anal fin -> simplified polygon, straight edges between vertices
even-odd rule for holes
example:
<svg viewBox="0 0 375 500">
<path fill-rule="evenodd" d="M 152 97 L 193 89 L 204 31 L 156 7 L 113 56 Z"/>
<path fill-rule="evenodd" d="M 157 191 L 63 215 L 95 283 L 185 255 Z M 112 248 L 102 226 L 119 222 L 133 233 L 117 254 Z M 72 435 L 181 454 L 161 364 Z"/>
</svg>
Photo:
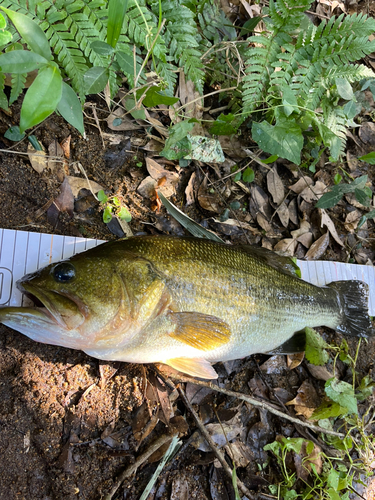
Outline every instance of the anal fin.
<svg viewBox="0 0 375 500">
<path fill-rule="evenodd" d="M 224 321 L 218 317 L 196 312 L 171 312 L 167 317 L 176 324 L 176 328 L 168 334 L 173 338 L 190 346 L 203 351 L 210 351 L 223 345 L 230 341 L 231 331 L 229 325 Z"/>
<path fill-rule="evenodd" d="M 292 354 L 301 352 L 305 351 L 306 345 L 306 334 L 304 330 L 302 330 L 297 332 L 289 339 L 281 345 L 271 351 L 268 351 L 267 354 Z"/>
<path fill-rule="evenodd" d="M 179 358 L 174 358 L 164 361 L 164 363 L 179 371 L 195 377 L 206 379 L 217 379 L 218 375 L 214 369 L 209 362 L 204 359 L 192 358 L 186 358 L 183 357 Z"/>
</svg>

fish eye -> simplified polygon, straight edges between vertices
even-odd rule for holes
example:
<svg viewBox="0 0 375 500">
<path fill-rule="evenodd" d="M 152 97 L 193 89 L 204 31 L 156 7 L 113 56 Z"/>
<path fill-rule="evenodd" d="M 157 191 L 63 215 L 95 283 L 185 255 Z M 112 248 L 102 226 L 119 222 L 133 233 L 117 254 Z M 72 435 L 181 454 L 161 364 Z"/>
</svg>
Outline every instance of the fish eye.
<svg viewBox="0 0 375 500">
<path fill-rule="evenodd" d="M 71 281 L 75 278 L 75 274 L 76 274 L 75 268 L 71 263 L 67 262 L 63 262 L 63 263 L 58 264 L 53 268 L 52 273 L 55 280 L 55 281 L 63 283 Z"/>
</svg>

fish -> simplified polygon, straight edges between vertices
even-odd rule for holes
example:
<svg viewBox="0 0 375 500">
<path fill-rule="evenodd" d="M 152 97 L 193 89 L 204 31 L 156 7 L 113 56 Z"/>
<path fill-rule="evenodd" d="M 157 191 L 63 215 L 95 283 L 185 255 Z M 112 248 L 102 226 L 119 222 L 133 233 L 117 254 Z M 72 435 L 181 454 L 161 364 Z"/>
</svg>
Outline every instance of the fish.
<svg viewBox="0 0 375 500">
<path fill-rule="evenodd" d="M 368 335 L 372 329 L 368 311 L 368 285 L 360 281 L 336 281 L 320 288 L 298 278 L 298 268 L 292 259 L 261 248 L 247 245 L 236 246 L 198 238 L 163 236 L 136 236 L 106 243 L 25 276 L 17 282 L 18 288 L 34 300 L 35 307 L 4 307 L 0 309 L 0 322 L 22 333 L 35 341 L 81 350 L 89 355 L 102 360 L 138 363 L 163 363 L 181 372 L 205 379 L 218 378 L 213 363 L 243 358 L 255 353 L 285 353 L 300 352 L 305 349 L 304 327 L 325 326 L 347 335 Z"/>
</svg>

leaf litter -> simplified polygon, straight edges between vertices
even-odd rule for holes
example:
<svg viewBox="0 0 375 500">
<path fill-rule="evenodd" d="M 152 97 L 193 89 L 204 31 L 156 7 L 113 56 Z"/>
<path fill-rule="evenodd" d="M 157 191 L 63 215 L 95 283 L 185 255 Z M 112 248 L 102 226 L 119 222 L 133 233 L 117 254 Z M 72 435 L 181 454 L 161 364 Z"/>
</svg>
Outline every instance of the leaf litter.
<svg viewBox="0 0 375 500">
<path fill-rule="evenodd" d="M 370 218 L 361 228 L 367 236 L 358 234 L 359 221 L 370 209 L 358 201 L 353 193 L 345 193 L 336 207 L 316 209 L 315 204 L 334 184 L 335 167 L 328 165 L 325 179 L 304 171 L 296 173 L 285 161 L 277 160 L 271 170 L 253 165 L 255 180 L 221 181 L 220 177 L 233 173 L 220 161 L 225 155 L 239 163 L 250 160 L 245 150 L 250 146 L 236 136 L 219 136 L 223 153 L 212 155 L 218 143 L 207 136 L 204 126 L 195 135 L 198 146 L 203 142 L 213 146 L 207 153 L 199 151 L 187 167 L 174 160 L 168 163 L 157 154 L 168 135 L 165 109 L 161 107 L 141 119 L 135 119 L 119 107 L 108 119 L 108 127 L 116 135 L 123 131 L 141 135 L 147 129 L 148 141 L 132 135 L 131 151 L 116 167 L 116 175 L 103 172 L 103 164 L 98 160 L 95 170 L 86 162 L 92 192 L 105 188 L 116 192 L 118 174 L 127 180 L 130 203 L 139 216 L 134 229 L 159 234 L 163 225 L 157 226 L 157 214 L 152 207 L 163 213 L 162 203 L 156 204 L 159 191 L 182 215 L 185 211 L 193 222 L 227 242 L 245 243 L 245 234 L 254 244 L 310 259 L 345 260 L 355 258 L 362 246 L 371 251 L 370 240 L 374 234 L 374 221 Z M 87 357 L 71 358 L 66 354 L 66 366 L 69 371 L 75 362 L 86 363 L 90 380 L 82 388 L 78 380 L 60 381 L 66 398 L 70 392 L 86 395 L 75 401 L 71 412 L 63 413 L 57 401 L 42 400 L 37 389 L 35 396 L 40 406 L 34 410 L 47 429 L 52 429 L 47 416 L 54 411 L 71 422 L 64 431 L 64 438 L 50 433 L 62 458 L 55 463 L 74 476 L 85 459 L 85 453 L 79 453 L 89 435 L 92 455 L 104 453 L 102 449 L 120 452 L 129 451 L 132 457 L 115 461 L 116 467 L 107 469 L 107 477 L 101 476 L 100 492 L 109 492 L 105 482 L 113 483 L 119 469 L 125 469 L 130 474 L 124 478 L 129 499 L 138 499 L 142 493 L 132 475 L 137 468 L 127 468 L 132 460 L 142 458 L 139 463 L 150 480 L 153 473 L 147 468 L 152 456 L 162 459 L 173 435 L 178 435 L 186 444 L 176 461 L 165 465 L 150 492 L 151 498 L 161 498 L 163 489 L 167 498 L 187 498 L 199 492 L 201 499 L 209 497 L 203 492 L 210 490 L 213 499 L 229 498 L 233 493 L 231 481 L 225 475 L 221 464 L 196 428 L 193 419 L 176 394 L 160 377 L 136 367 L 110 370 L 108 376 Z M 246 394 L 251 389 L 254 397 L 283 411 L 280 395 L 290 395 L 288 407 L 307 420 L 323 398 L 329 396 L 354 414 L 357 408 L 354 393 L 347 381 L 351 369 L 338 373 L 325 344 L 313 338 L 306 352 L 308 362 L 298 359 L 289 364 L 284 357 L 262 355 L 234 363 L 229 371 L 223 368 L 219 381 L 221 387 Z M 271 475 L 265 470 L 272 453 L 263 448 L 281 434 L 298 440 L 298 423 L 270 417 L 270 412 L 234 400 L 234 396 L 218 393 L 213 387 L 203 387 L 187 381 L 185 389 L 188 400 L 197 410 L 216 446 L 237 469 L 237 474 L 254 492 L 260 487 L 266 493 Z M 87 189 L 87 181 L 82 177 L 67 177 L 64 171 L 60 195 L 51 196 L 55 210 L 68 214 L 70 222 L 62 220 L 58 231 L 68 232 L 71 221 L 87 236 L 112 237 L 106 232 L 93 233 L 91 225 L 77 217 L 75 202 L 81 189 Z M 297 478 L 311 483 L 315 470 L 319 475 L 322 466 L 321 447 L 303 442 L 300 447 L 289 447 Z M 179 106 L 185 106 L 186 117 L 202 119 L 205 104 L 190 83 L 179 78 Z M 50 175 L 45 169 L 56 170 L 63 158 L 59 142 L 41 141 L 51 145 L 48 152 L 59 160 L 40 159 L 37 169 L 31 153 L 28 159 L 39 176 Z M 48 394 L 64 374 L 50 361 L 51 379 L 32 373 L 26 383 L 42 388 L 40 394 Z M 371 148 L 371 122 L 359 129 L 359 143 Z M 352 158 L 359 156 L 348 151 L 349 170 L 352 174 L 362 166 Z M 341 7 L 338 2 L 325 2 L 320 13 L 331 16 L 334 7 Z M 74 136 L 70 154 L 77 162 L 82 160 Z M 21 342 L 10 338 L 8 349 L 24 351 Z M 105 417 L 88 409 L 85 399 L 105 413 Z M 56 218 L 47 213 L 44 223 L 54 227 Z M 21 377 L 26 377 L 27 367 L 18 357 Z M 215 411 L 232 409 L 234 414 L 217 417 Z M 108 406 L 107 410 L 95 396 L 96 389 Z M 202 162 L 206 176 L 200 183 L 201 175 L 198 165 Z M 21 401 L 29 402 L 27 394 L 20 387 Z M 44 352 L 37 347 L 31 347 L 43 360 Z M 228 220 L 220 221 L 226 207 L 229 212 Z M 129 390 L 120 402 L 119 395 L 125 386 Z M 239 231 L 223 231 L 224 226 L 237 227 Z M 142 147 L 147 157 L 132 159 L 139 154 Z M 56 352 L 47 347 L 47 351 L 53 360 Z M 239 208 L 231 208 L 232 201 L 238 202 Z M 66 490 L 61 490 L 59 499 L 66 495 Z M 194 467 L 199 459 L 204 466 Z M 72 418 L 73 411 L 79 415 L 79 419 Z M 361 367 L 369 366 L 362 358 Z M 95 440 L 99 428 L 100 442 Z M 92 491 L 86 483 L 84 491 Z M 194 479 L 189 471 L 193 467 Z"/>
</svg>

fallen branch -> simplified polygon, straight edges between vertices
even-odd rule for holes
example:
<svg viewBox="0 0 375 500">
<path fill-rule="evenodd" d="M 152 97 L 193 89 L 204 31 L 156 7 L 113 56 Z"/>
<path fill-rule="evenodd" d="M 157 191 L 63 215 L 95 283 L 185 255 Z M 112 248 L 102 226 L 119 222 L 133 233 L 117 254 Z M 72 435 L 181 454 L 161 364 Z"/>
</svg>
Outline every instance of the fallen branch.
<svg viewBox="0 0 375 500">
<path fill-rule="evenodd" d="M 290 421 L 297 425 L 305 427 L 317 432 L 342 438 L 345 438 L 345 434 L 323 428 L 317 425 L 307 422 L 301 420 L 291 416 L 278 410 L 269 404 L 258 400 L 246 395 L 219 387 L 210 382 L 206 382 L 178 374 L 168 374 L 169 377 L 179 382 L 187 383 L 188 382 L 204 387 L 244 401 L 254 406 L 259 407 L 270 412 L 279 417 Z"/>
</svg>

